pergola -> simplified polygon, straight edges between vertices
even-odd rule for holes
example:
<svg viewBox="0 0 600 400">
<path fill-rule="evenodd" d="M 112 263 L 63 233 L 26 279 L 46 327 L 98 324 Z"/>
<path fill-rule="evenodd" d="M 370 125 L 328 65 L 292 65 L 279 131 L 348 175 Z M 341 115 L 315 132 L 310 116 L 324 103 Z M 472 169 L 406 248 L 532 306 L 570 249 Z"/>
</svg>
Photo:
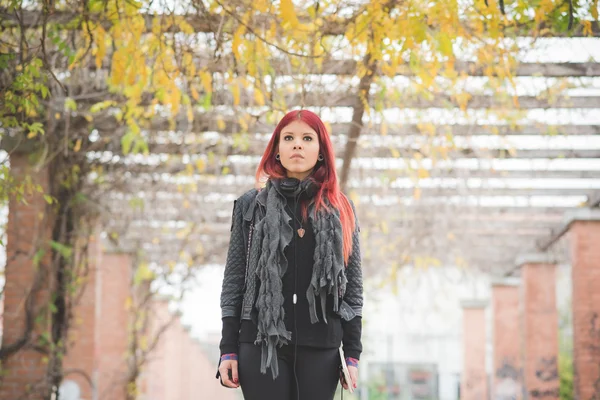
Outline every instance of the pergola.
<svg viewBox="0 0 600 400">
<path fill-rule="evenodd" d="M 498 275 L 512 272 L 517 254 L 548 250 L 561 227 L 565 210 L 581 207 L 597 207 L 600 182 L 600 147 L 597 142 L 600 126 L 584 122 L 563 124 L 534 121 L 511 123 L 394 123 L 366 122 L 357 141 L 349 135 L 353 123 L 333 121 L 329 126 L 341 168 L 349 159 L 346 153 L 350 143 L 357 143 L 345 189 L 358 205 L 363 235 L 363 254 L 365 270 L 372 274 L 384 268 L 412 263 L 423 265 L 468 265 Z M 229 94 L 217 91 L 213 96 L 216 112 L 199 112 L 192 123 L 183 118 L 173 121 L 156 119 L 147 133 L 150 155 L 122 156 L 116 140 L 89 156 L 113 176 L 111 183 L 115 188 L 103 201 L 108 235 L 125 248 L 141 250 L 144 258 L 160 264 L 178 258 L 184 251 L 197 262 L 224 262 L 233 200 L 253 186 L 255 169 L 275 124 L 258 114 L 243 127 L 233 116 Z M 522 63 L 516 70 L 519 78 L 550 77 L 600 77 L 600 63 Z M 542 96 L 518 96 L 518 110 L 553 110 L 563 112 L 600 109 L 600 96 L 559 97 L 550 101 Z M 335 92 L 289 94 L 286 100 L 290 107 L 308 107 L 318 110 L 352 110 L 360 106 L 356 94 Z M 394 112 L 411 109 L 424 114 L 457 109 L 460 104 L 451 96 L 437 96 L 430 100 L 411 98 L 391 98 L 384 101 L 385 111 Z M 354 61 L 331 60 L 312 73 L 315 77 L 351 74 L 355 67 Z M 467 109 L 484 111 L 507 106 L 492 95 L 474 95 L 467 103 Z M 116 122 L 108 116 L 96 126 L 99 136 L 120 131 Z M 466 63 L 457 67 L 474 78 L 482 74 Z M 282 68 L 282 75 L 292 75 L 293 71 Z"/>
</svg>

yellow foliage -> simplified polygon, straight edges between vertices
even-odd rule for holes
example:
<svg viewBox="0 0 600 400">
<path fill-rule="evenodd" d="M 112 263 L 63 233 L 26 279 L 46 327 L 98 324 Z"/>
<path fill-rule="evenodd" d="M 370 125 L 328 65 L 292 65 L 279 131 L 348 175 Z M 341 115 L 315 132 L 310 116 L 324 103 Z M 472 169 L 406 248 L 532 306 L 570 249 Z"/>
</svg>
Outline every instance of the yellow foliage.
<svg viewBox="0 0 600 400">
<path fill-rule="evenodd" d="M 295 28 L 298 26 L 299 22 L 297 18 L 296 14 L 292 0 L 280 0 L 280 8 L 279 10 L 282 21 L 282 26 L 285 28 L 289 27 L 291 28 Z"/>
<path fill-rule="evenodd" d="M 415 187 L 413 191 L 413 198 L 416 200 L 420 200 L 421 196 L 421 189 L 419 187 Z"/>
<path fill-rule="evenodd" d="M 259 89 L 255 89 L 254 92 L 254 99 L 256 104 L 260 106 L 261 106 L 265 105 L 265 100 L 263 94 Z"/>
<path fill-rule="evenodd" d="M 213 90 L 212 85 L 212 76 L 210 72 L 205 69 L 199 71 L 199 75 L 201 80 L 202 85 L 206 93 L 212 93 Z"/>
</svg>

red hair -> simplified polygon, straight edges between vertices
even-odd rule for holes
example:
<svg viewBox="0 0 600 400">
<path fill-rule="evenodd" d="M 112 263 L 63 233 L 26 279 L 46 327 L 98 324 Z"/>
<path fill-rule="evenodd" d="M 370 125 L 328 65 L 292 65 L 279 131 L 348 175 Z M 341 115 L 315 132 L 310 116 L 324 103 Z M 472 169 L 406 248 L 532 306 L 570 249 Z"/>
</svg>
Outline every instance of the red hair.
<svg viewBox="0 0 600 400">
<path fill-rule="evenodd" d="M 323 156 L 323 161 L 318 161 L 309 179 L 317 182 L 319 189 L 315 196 L 315 211 L 318 212 L 323 209 L 327 209 L 325 198 L 335 208 L 339 210 L 342 228 L 344 261 L 347 265 L 352 249 L 352 238 L 355 227 L 355 216 L 351 205 L 347 197 L 341 192 L 338 182 L 335 166 L 335 156 L 333 147 L 326 128 L 324 124 L 317 114 L 307 110 L 295 110 L 287 113 L 280 121 L 276 127 L 267 146 L 257 169 L 256 176 L 257 186 L 269 178 L 281 179 L 286 177 L 286 171 L 282 164 L 276 160 L 281 131 L 295 120 L 301 120 L 312 128 L 317 134 L 320 148 L 320 152 Z M 307 214 L 306 204 L 304 204 L 302 210 L 305 219 Z"/>
</svg>

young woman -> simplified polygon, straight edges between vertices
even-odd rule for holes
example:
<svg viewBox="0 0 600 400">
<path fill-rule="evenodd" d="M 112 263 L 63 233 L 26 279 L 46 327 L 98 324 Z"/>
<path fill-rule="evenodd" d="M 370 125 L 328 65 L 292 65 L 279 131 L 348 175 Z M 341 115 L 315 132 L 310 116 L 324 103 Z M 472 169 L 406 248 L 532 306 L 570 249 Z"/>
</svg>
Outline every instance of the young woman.
<svg viewBox="0 0 600 400">
<path fill-rule="evenodd" d="M 357 386 L 358 362 L 361 353 L 362 279 L 358 224 L 353 205 L 340 190 L 335 169 L 335 156 L 329 136 L 321 119 L 313 111 L 289 111 L 278 124 L 266 148 L 256 174 L 257 187 L 266 180 L 264 188 L 247 192 L 234 203 L 229 247 L 221 294 L 222 321 L 221 358 L 217 375 L 223 385 L 232 388 L 241 387 L 245 400 L 333 400 L 339 378 L 345 388 Z M 340 376 L 339 348 L 342 343 L 352 382 L 345 382 Z"/>
</svg>

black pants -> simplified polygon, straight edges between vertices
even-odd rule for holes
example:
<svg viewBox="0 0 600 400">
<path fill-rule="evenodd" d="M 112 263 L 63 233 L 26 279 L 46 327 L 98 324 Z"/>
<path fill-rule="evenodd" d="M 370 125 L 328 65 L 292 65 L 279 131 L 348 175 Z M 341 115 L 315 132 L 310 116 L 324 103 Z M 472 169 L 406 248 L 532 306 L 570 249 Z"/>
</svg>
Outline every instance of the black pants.
<svg viewBox="0 0 600 400">
<path fill-rule="evenodd" d="M 239 348 L 238 363 L 239 380 L 245 400 L 333 400 L 339 379 L 339 367 L 340 363 L 338 349 L 321 349 L 302 346 L 297 346 L 297 352 L 293 345 L 285 346 L 278 350 L 279 375 L 274 381 L 270 369 L 264 374 L 260 373 L 261 353 L 261 348 L 250 343 L 241 343 Z M 296 356 L 294 369 L 294 352 Z"/>
</svg>

